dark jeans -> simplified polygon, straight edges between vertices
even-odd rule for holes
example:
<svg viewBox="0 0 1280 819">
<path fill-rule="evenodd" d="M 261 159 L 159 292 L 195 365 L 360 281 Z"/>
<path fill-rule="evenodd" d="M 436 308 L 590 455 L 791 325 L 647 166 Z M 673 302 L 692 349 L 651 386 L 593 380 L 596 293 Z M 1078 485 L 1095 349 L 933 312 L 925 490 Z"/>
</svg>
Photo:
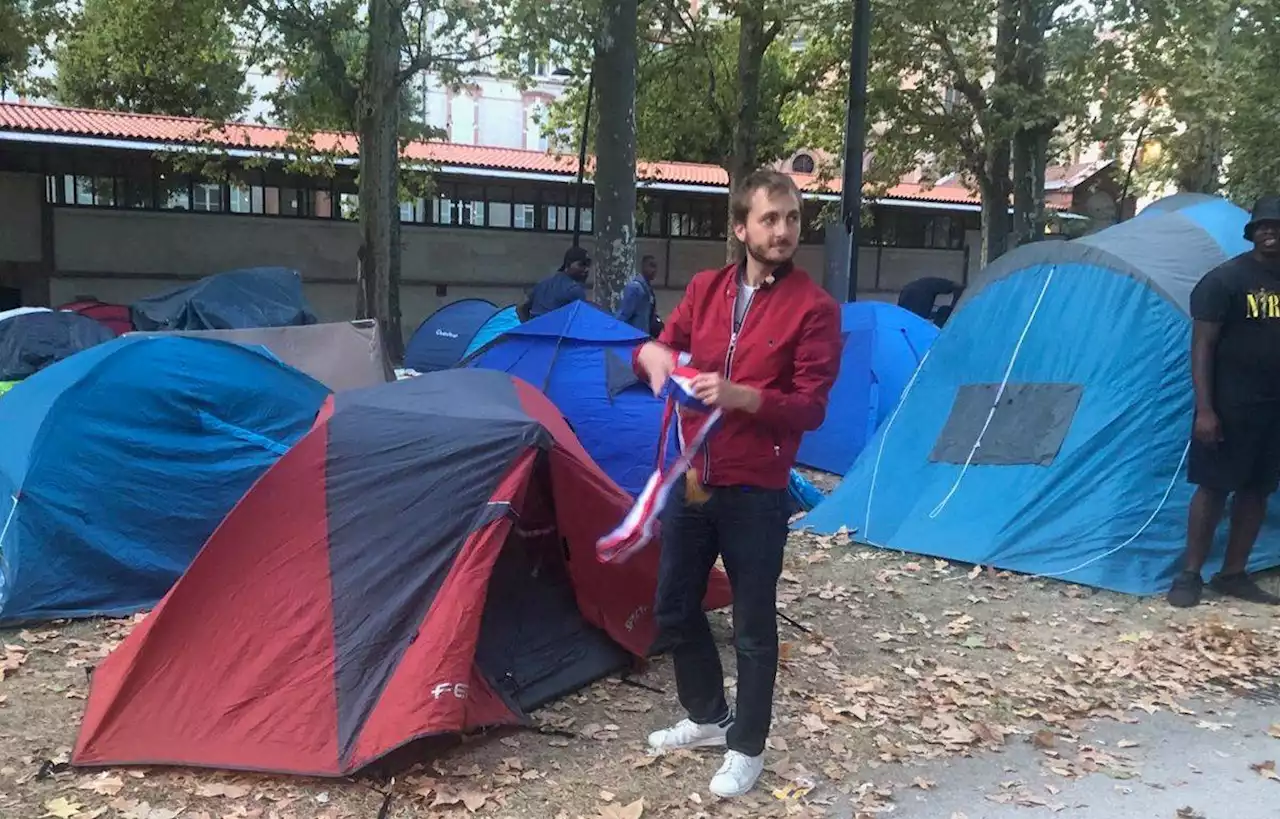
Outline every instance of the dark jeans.
<svg viewBox="0 0 1280 819">
<path fill-rule="evenodd" d="M 720 658 L 702 604 L 710 573 L 718 555 L 722 557 L 734 595 L 733 620 L 738 676 L 736 716 L 727 738 L 728 748 L 755 757 L 763 752 L 772 717 L 772 705 L 779 650 L 776 610 L 776 590 L 782 567 L 790 508 L 787 491 L 740 487 L 716 487 L 705 505 L 685 505 L 683 481 L 674 487 L 662 520 L 662 547 L 655 616 L 659 631 L 658 646 L 672 651 L 679 699 L 692 721 L 703 724 L 723 721 L 729 713 Z"/>
</svg>

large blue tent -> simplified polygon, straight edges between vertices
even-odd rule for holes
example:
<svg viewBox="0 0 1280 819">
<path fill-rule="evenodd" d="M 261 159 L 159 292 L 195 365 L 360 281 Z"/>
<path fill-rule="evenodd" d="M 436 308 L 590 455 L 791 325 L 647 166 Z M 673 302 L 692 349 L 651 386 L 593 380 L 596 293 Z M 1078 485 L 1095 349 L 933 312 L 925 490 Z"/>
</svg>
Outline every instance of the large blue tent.
<svg viewBox="0 0 1280 819">
<path fill-rule="evenodd" d="M 877 428 L 888 418 L 921 360 L 939 332 L 934 324 L 894 304 L 874 301 L 844 303 L 841 309 L 842 332 L 844 344 L 839 376 L 831 391 L 826 420 L 820 428 L 804 435 L 797 457 L 798 463 L 842 476 L 851 466 Z"/>
<path fill-rule="evenodd" d="M 122 615 L 154 605 L 180 576 L 205 541 L 250 485 L 311 427 L 329 391 L 318 382 L 252 348 L 226 342 L 175 337 L 128 337 L 99 345 L 33 375 L 15 387 L 0 404 L 0 588 L 0 623 L 96 615 Z"/>
<path fill-rule="evenodd" d="M 485 299 L 468 298 L 444 305 L 422 322 L 406 345 L 405 366 L 420 372 L 432 372 L 456 366 L 468 355 L 503 332 L 520 324 L 514 307 L 500 308 Z"/>
<path fill-rule="evenodd" d="M 1223 200 L 1200 195 L 1182 195 L 1157 203 L 1132 220 L 1071 242 L 1042 242 L 1016 249 L 989 267 L 973 285 L 930 350 L 898 408 L 873 439 L 835 492 L 798 525 L 826 533 L 845 527 L 859 540 L 881 546 L 1041 575 L 1138 595 L 1164 592 L 1180 567 L 1191 488 L 1185 470 L 1193 403 L 1189 369 L 1190 321 L 1187 312 L 1190 292 L 1202 276 L 1218 264 L 1248 249 L 1242 233 L 1248 214 Z M 1253 570 L 1280 564 L 1280 518 L 1271 517 L 1250 562 Z M 1220 567 L 1225 543 L 1219 542 L 1209 569 Z"/>
</svg>

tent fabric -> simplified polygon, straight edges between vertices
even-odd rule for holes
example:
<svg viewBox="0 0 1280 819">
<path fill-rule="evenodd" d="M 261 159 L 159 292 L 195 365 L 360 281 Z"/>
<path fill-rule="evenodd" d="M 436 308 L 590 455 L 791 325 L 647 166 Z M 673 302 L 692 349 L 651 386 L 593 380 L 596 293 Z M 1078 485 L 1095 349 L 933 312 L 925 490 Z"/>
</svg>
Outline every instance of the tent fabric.
<svg viewBox="0 0 1280 819">
<path fill-rule="evenodd" d="M 1136 218 L 1081 240 L 1038 244 L 1013 251 L 984 274 L 934 343 L 892 422 L 882 427 L 833 494 L 797 525 L 829 533 L 846 526 L 859 540 L 884 547 L 1047 576 L 1132 594 L 1164 593 L 1180 567 L 1191 487 L 1186 481 L 1185 462 L 1194 408 L 1189 367 L 1190 322 L 1178 293 L 1217 264 L 1249 249 L 1241 234 L 1248 214 L 1225 201 L 1190 198 L 1146 210 Z M 1250 562 L 1253 570 L 1280 565 L 1279 509 L 1269 519 Z M 1222 565 L 1225 537 L 1216 544 L 1209 571 Z M 1218 246 L 1208 254 L 1206 236 Z M 1144 257 L 1142 236 L 1151 244 Z"/>
<path fill-rule="evenodd" d="M 589 303 L 577 301 L 509 330 L 468 361 L 466 367 L 501 371 L 521 378 L 546 394 L 564 414 L 585 449 L 610 478 L 632 496 L 639 496 L 655 467 L 662 424 L 663 403 L 631 373 L 631 381 L 624 380 L 633 349 L 649 337 Z"/>
<path fill-rule="evenodd" d="M 303 294 L 301 274 L 295 270 L 277 267 L 260 267 L 224 272 L 202 279 L 196 283 L 136 302 L 131 307 L 134 328 L 141 331 L 172 330 L 216 330 L 307 325 L 316 323 L 317 319 Z"/>
<path fill-rule="evenodd" d="M 249 348 L 223 342 L 177 338 L 122 338 L 93 348 L 24 380 L 0 401 L 0 523 L 7 521 L 0 542 L 0 623 L 100 615 L 125 615 L 154 605 L 176 580 L 228 510 L 280 455 L 309 429 L 328 392 L 320 383 Z"/>
<path fill-rule="evenodd" d="M 36 313 L 51 312 L 50 308 L 42 307 L 19 307 L 8 310 L 0 311 L 0 322 L 23 315 Z"/>
<path fill-rule="evenodd" d="M 94 300 L 83 300 L 62 305 L 57 309 L 77 313 L 100 322 L 105 325 L 118 335 L 123 335 L 134 330 L 131 309 L 128 305 L 110 304 Z"/>
<path fill-rule="evenodd" d="M 844 304 L 841 309 L 844 344 L 839 374 L 830 395 L 826 419 L 821 427 L 803 436 L 797 456 L 798 463 L 834 474 L 846 473 L 877 428 L 889 417 L 923 357 L 939 333 L 935 325 L 906 309 L 884 302 L 860 301 Z"/>
<path fill-rule="evenodd" d="M 405 352 L 405 366 L 421 373 L 434 372 L 455 366 L 462 360 L 476 335 L 488 322 L 501 312 L 497 306 L 485 299 L 463 299 L 443 306 L 422 322 L 407 344 Z"/>
<path fill-rule="evenodd" d="M 269 470 L 227 517 L 168 596 L 96 670 L 72 762 L 78 765 L 170 764 L 331 776 L 349 775 L 419 737 L 524 721 L 529 710 L 586 684 L 646 652 L 656 633 L 652 615 L 659 549 L 651 548 L 621 568 L 594 560 L 594 543 L 625 511 L 631 501 L 588 457 L 553 404 L 529 385 L 502 373 L 456 369 L 333 396 L 315 427 Z M 727 582 L 716 573 L 706 604 L 728 604 Z"/>
<path fill-rule="evenodd" d="M 300 326 L 223 330 L 183 331 L 167 333 L 135 333 L 129 335 L 182 336 L 226 341 L 265 349 L 279 361 L 305 373 L 334 391 L 363 388 L 391 381 L 395 378 L 376 320 L 328 323 Z"/>
<path fill-rule="evenodd" d="M 464 361 L 486 345 L 504 333 L 520 325 L 521 322 L 515 305 L 509 305 L 495 313 L 476 331 L 462 357 Z"/>
<path fill-rule="evenodd" d="M 74 313 L 54 311 L 43 311 L 21 314 L 0 322 L 0 380 L 20 380 L 77 353 L 115 338 L 115 334 L 102 324 Z"/>
</svg>

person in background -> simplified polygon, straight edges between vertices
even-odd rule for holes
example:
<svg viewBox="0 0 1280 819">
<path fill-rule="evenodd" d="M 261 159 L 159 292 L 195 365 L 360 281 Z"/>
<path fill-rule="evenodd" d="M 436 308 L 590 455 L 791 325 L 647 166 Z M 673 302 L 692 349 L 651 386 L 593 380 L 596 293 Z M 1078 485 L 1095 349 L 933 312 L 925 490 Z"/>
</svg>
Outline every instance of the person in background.
<svg viewBox="0 0 1280 819">
<path fill-rule="evenodd" d="M 910 311 L 927 320 L 935 321 L 935 304 L 940 296 L 953 295 L 953 307 L 964 287 L 948 279 L 937 277 L 923 277 L 910 282 L 904 286 L 899 295 L 898 306 Z"/>
<path fill-rule="evenodd" d="M 712 793 L 727 798 L 747 793 L 760 777 L 771 720 L 779 649 L 775 602 L 790 514 L 789 477 L 802 434 L 821 426 L 842 353 L 840 314 L 836 302 L 793 263 L 801 227 L 801 195 L 790 175 L 763 169 L 747 176 L 731 195 L 731 229 L 747 251 L 744 262 L 695 274 L 658 340 L 641 345 L 635 353 L 636 369 L 659 394 L 673 371 L 678 353 L 687 353 L 698 374 L 690 383 L 697 400 L 726 412 L 722 422 L 694 457 L 691 471 L 673 489 L 663 513 L 661 558 L 654 612 L 659 634 L 654 650 L 672 649 L 678 696 L 688 718 L 649 737 L 649 746 L 659 752 L 727 745 L 724 761 L 709 785 Z M 733 592 L 733 621 L 738 677 L 736 711 L 727 704 L 720 656 L 702 606 L 710 570 L 721 557 Z M 681 431 L 690 439 L 704 421 L 697 417 L 681 417 Z"/>
<path fill-rule="evenodd" d="M 527 321 L 553 311 L 578 300 L 587 301 L 585 286 L 590 273 L 591 259 L 585 249 L 575 246 L 566 251 L 562 264 L 553 274 L 534 285 L 529 297 L 520 307 L 517 312 L 522 321 Z"/>
<path fill-rule="evenodd" d="M 1232 498 L 1228 540 L 1223 568 L 1209 581 L 1212 588 L 1223 595 L 1270 605 L 1280 604 L 1280 598 L 1262 589 L 1247 572 L 1247 563 L 1267 513 L 1268 500 L 1280 484 L 1280 196 L 1259 198 L 1244 237 L 1255 245 L 1251 251 L 1230 259 L 1205 275 L 1191 292 L 1190 311 L 1193 320 L 1191 366 L 1195 403 L 1193 434 L 1188 453 L 1188 480 L 1197 487 L 1190 506 L 1184 570 L 1174 581 L 1166 599 L 1174 607 L 1193 607 L 1201 601 L 1203 573 L 1228 497 Z"/>
<path fill-rule="evenodd" d="M 658 334 L 656 297 L 652 284 L 658 273 L 657 259 L 651 255 L 644 255 L 641 261 L 640 273 L 629 282 L 623 290 L 616 315 L 617 319 L 644 333 L 654 336 Z"/>
</svg>

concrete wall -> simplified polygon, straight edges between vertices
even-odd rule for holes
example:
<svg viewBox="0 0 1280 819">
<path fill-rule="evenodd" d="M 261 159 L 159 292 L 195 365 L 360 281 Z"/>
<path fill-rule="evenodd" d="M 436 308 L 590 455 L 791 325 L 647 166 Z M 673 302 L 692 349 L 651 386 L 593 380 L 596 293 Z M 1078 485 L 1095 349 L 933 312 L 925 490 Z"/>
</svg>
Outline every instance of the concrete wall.
<svg viewBox="0 0 1280 819">
<path fill-rule="evenodd" d="M 343 320 L 353 317 L 355 298 L 354 277 L 358 227 L 348 222 L 232 215 L 63 207 L 52 208 L 52 271 L 46 294 L 41 255 L 41 218 L 44 180 L 40 175 L 0 173 L 0 283 L 22 288 L 25 304 L 58 304 L 87 296 L 115 303 L 129 303 L 217 272 L 245 266 L 278 265 L 299 269 L 305 277 L 307 297 L 323 320 Z M 572 240 L 567 234 L 449 228 L 404 225 L 402 308 L 406 333 L 446 302 L 478 296 L 502 305 L 521 302 L 528 287 L 554 269 Z M 902 284 L 924 274 L 963 277 L 963 252 L 862 247 L 860 297 L 893 300 Z M 658 302 L 664 315 L 675 307 L 692 273 L 724 264 L 723 241 L 643 238 L 638 241 L 637 256 L 652 254 L 659 263 Z M 802 246 L 797 263 L 819 279 L 823 275 L 825 249 L 819 245 Z M 878 287 L 872 275 L 878 260 L 880 271 Z M 970 268 L 976 263 L 976 250 L 970 254 Z"/>
<path fill-rule="evenodd" d="M 351 319 L 355 301 L 354 271 L 358 234 L 356 224 L 331 221 L 82 208 L 56 208 L 54 212 L 56 276 L 50 288 L 56 304 L 83 296 L 124 303 L 182 284 L 177 277 L 194 278 L 237 267 L 271 265 L 291 266 L 303 272 L 308 298 L 324 320 Z M 478 296 L 502 305 L 521 301 L 527 287 L 556 268 L 571 239 L 565 235 L 512 231 L 407 226 L 403 227 L 402 309 L 407 332 L 445 302 Z M 663 312 L 673 309 L 693 272 L 724 263 L 723 241 L 640 239 L 636 253 L 654 255 L 659 262 L 658 297 Z M 803 246 L 797 261 L 813 271 L 822 269 L 822 247 Z"/>
</svg>

